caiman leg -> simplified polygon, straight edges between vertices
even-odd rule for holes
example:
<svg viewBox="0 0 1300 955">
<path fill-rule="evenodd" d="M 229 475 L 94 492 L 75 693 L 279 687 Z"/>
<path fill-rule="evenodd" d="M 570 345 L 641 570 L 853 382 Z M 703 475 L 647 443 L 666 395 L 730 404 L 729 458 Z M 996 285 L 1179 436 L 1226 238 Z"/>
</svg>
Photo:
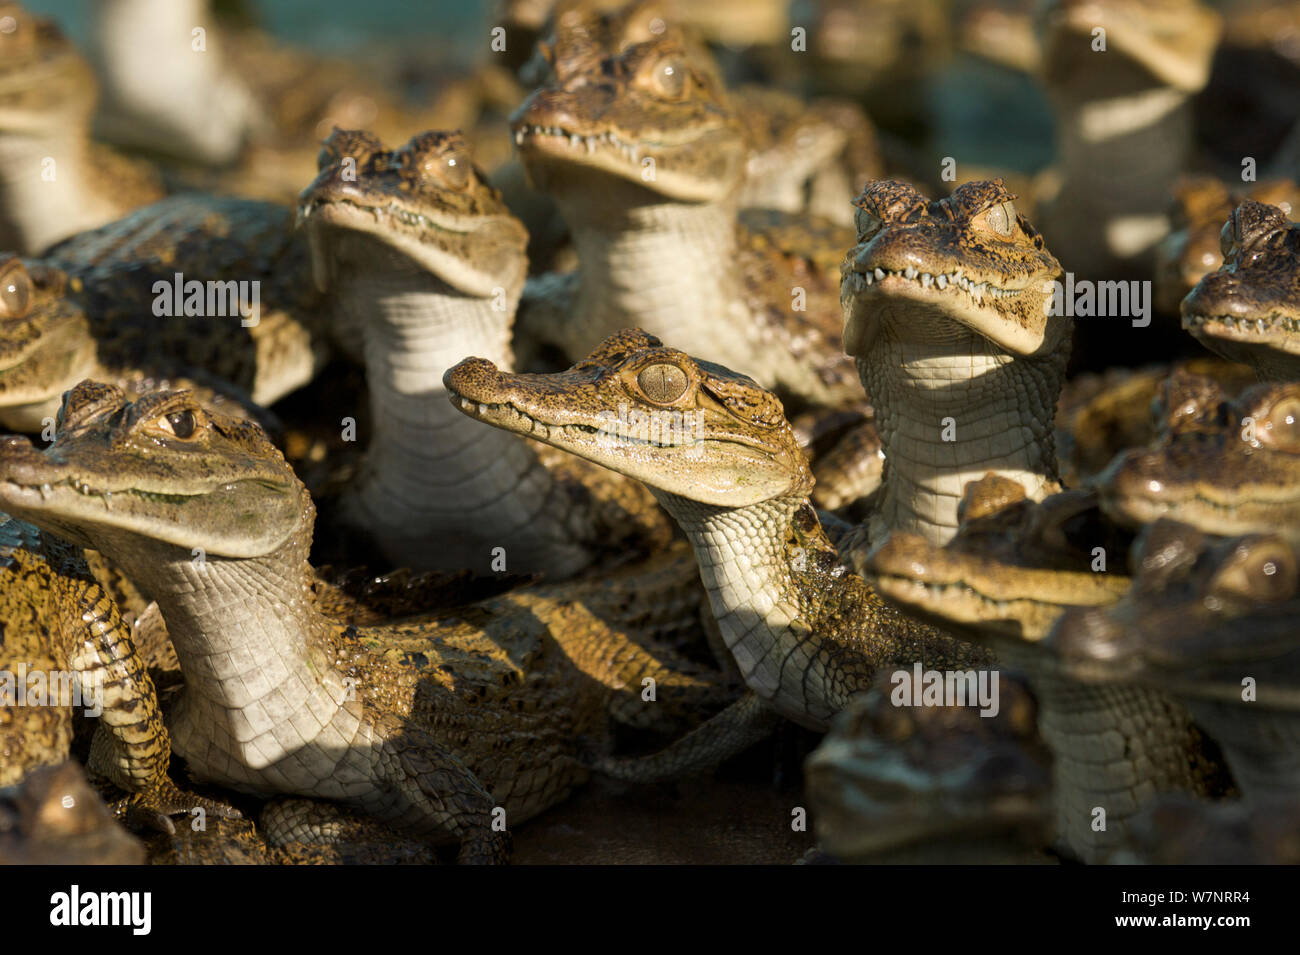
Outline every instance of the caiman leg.
<svg viewBox="0 0 1300 955">
<path fill-rule="evenodd" d="M 80 549 L 43 534 L 43 546 L 50 565 L 58 569 L 51 583 L 53 605 L 59 609 L 59 620 L 65 629 L 62 635 L 71 649 L 70 666 L 78 676 L 83 701 L 102 710 L 90 753 L 89 769 L 131 793 L 113 807 L 119 815 L 142 813 L 164 829 L 172 828 L 166 817 L 199 808 L 231 819 L 239 816 L 237 809 L 187 793 L 176 787 L 167 774 L 172 749 L 154 685 L 115 602 L 94 577 Z"/>
</svg>

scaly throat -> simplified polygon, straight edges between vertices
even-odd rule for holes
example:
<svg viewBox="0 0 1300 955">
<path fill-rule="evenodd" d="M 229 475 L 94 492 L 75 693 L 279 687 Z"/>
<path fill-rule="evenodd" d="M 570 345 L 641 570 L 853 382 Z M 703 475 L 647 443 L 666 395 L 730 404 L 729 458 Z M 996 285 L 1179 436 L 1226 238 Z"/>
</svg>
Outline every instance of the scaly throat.
<svg viewBox="0 0 1300 955">
<path fill-rule="evenodd" d="M 442 380 L 445 370 L 470 355 L 487 358 L 506 371 L 513 367 L 510 338 L 519 289 L 507 290 L 506 309 L 495 309 L 493 300 L 465 296 L 428 273 L 354 269 L 340 280 L 341 308 L 364 328 L 364 350 L 373 425 L 366 466 L 346 505 L 346 519 L 383 544 L 386 557 L 400 565 L 489 573 L 496 547 L 504 548 L 509 570 L 547 571 L 558 576 L 577 572 L 591 559 L 587 550 L 573 541 L 555 481 L 526 439 L 481 424 L 452 407 Z"/>
<path fill-rule="evenodd" d="M 187 550 L 115 532 L 105 533 L 101 548 L 159 607 L 185 677 L 186 692 L 172 709 L 168 722 L 174 748 L 202 778 L 247 792 L 310 791 L 319 784 L 321 767 L 292 757 L 294 752 L 312 743 L 344 757 L 348 741 L 356 737 L 357 717 L 344 705 L 347 691 L 328 644 L 326 623 L 312 607 L 307 552 L 310 535 L 298 535 L 264 558 L 237 560 L 193 554 Z M 293 725 L 293 738 L 286 737 L 284 727 Z"/>
<path fill-rule="evenodd" d="M 785 496 L 734 509 L 706 505 L 657 489 L 654 495 L 675 518 L 693 545 L 703 582 L 723 638 L 749 687 L 781 714 L 806 727 L 822 730 L 854 694 L 866 690 L 880 668 L 921 663 L 928 667 L 988 665 L 991 655 L 908 619 L 882 602 L 861 578 L 841 566 L 805 497 Z"/>
<path fill-rule="evenodd" d="M 93 5 L 93 55 L 103 84 L 102 103 L 97 120 L 97 134 L 116 142 L 148 148 L 170 143 L 166 151 L 212 163 L 234 161 L 249 127 L 264 121 L 243 79 L 230 67 L 222 46 L 226 38 L 212 21 L 209 0 L 113 0 Z M 206 27 L 203 51 L 196 51 L 183 39 L 199 26 Z M 166 85 L 158 82 L 159 76 L 167 77 Z"/>
<path fill-rule="evenodd" d="M 70 117 L 66 124 L 44 136 L 30 137 L 10 134 L 0 135 L 0 247 L 35 255 L 61 239 L 115 218 L 118 208 L 112 200 L 94 190 L 91 181 L 93 174 L 89 146 L 84 134 L 85 117 Z"/>
<path fill-rule="evenodd" d="M 691 355 L 730 355 L 752 335 L 736 265 L 737 229 L 734 203 L 688 203 L 665 200 L 616 203 L 593 191 L 592 196 L 560 195 L 556 199 L 572 231 L 579 258 L 579 285 L 572 317 L 559 344 L 571 355 L 585 355 L 608 336 L 623 329 L 640 327 Z M 730 362 L 739 371 L 747 371 L 742 362 Z"/>
<path fill-rule="evenodd" d="M 1145 255 L 1168 232 L 1167 197 L 1171 185 L 1188 167 L 1193 139 L 1193 119 L 1190 95 L 1179 90 L 1158 86 L 1104 99 L 1056 98 L 1058 154 L 1062 164 L 1062 185 L 1054 203 L 1062 208 L 1053 212 L 1052 219 L 1065 226 L 1052 239 L 1064 264 L 1073 261 L 1068 245 L 1087 239 L 1111 258 L 1126 260 Z M 1070 239 L 1074 230 L 1084 231 L 1085 235 Z"/>
<path fill-rule="evenodd" d="M 857 358 L 862 383 L 873 400 L 886 463 L 880 501 L 870 521 L 870 540 L 879 541 L 891 530 L 912 531 L 941 546 L 954 536 L 958 523 L 957 509 L 967 482 L 982 479 L 991 470 L 1022 484 L 1031 500 L 1039 500 L 1060 486 L 1051 426 L 1067 357 L 1060 348 L 1041 358 L 1015 357 L 956 322 L 940 322 L 921 315 L 914 321 L 908 322 L 905 339 L 889 320 L 866 358 Z"/>
</svg>

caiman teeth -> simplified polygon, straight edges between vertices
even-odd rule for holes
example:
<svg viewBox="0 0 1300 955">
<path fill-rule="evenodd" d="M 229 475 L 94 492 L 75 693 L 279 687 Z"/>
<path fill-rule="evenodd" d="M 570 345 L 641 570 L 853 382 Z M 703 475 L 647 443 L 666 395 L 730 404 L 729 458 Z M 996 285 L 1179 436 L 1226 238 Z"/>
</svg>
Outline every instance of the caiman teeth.
<svg viewBox="0 0 1300 955">
<path fill-rule="evenodd" d="M 923 288 L 945 290 L 951 285 L 958 287 L 975 298 L 1012 298 L 1020 295 L 1025 288 L 1005 288 L 987 281 L 973 282 L 958 269 L 950 273 L 923 273 L 912 265 L 902 270 L 892 270 L 879 267 L 862 271 L 854 269 L 845 272 L 845 279 L 850 285 L 849 291 L 856 293 L 888 277 L 895 277 L 914 282 Z"/>
<path fill-rule="evenodd" d="M 405 225 L 428 228 L 444 232 L 452 232 L 461 231 L 449 226 L 446 222 L 439 222 L 419 213 L 411 211 L 394 201 L 381 205 L 361 204 L 342 197 L 308 201 L 299 206 L 298 219 L 300 223 L 317 209 L 327 205 L 347 206 L 370 214 L 376 217 L 381 213 Z"/>
<path fill-rule="evenodd" d="M 988 597 L 966 584 L 959 582 L 944 583 L 923 581 L 915 578 L 881 574 L 879 580 L 911 592 L 911 597 L 921 603 L 933 601 L 940 606 L 951 604 L 956 597 L 973 598 L 987 609 L 1003 615 L 1009 614 L 1011 608 L 1008 601 Z"/>
<path fill-rule="evenodd" d="M 100 498 L 105 506 L 106 510 L 112 510 L 113 494 L 124 494 L 146 500 L 170 503 L 180 503 L 190 499 L 193 495 L 148 491 L 141 489 L 129 488 L 116 491 L 97 489 L 87 482 L 73 479 L 65 479 L 57 482 L 59 486 L 70 488 L 82 496 Z M 8 483 L 25 490 L 38 490 L 43 501 L 47 501 L 54 492 L 54 485 L 49 482 L 44 482 L 38 485 L 29 485 L 10 480 Z"/>
<path fill-rule="evenodd" d="M 1191 314 L 1182 316 L 1182 326 L 1185 330 L 1192 331 L 1203 328 L 1207 325 L 1217 324 L 1235 332 L 1262 334 L 1272 331 L 1281 330 L 1293 333 L 1300 333 L 1300 319 L 1279 315 L 1271 315 L 1264 318 L 1240 318 L 1229 315 Z"/>
<path fill-rule="evenodd" d="M 544 440 L 550 439 L 552 432 L 583 432 L 594 435 L 608 434 L 607 429 L 577 422 L 547 425 L 508 402 L 492 404 L 472 401 L 466 397 L 457 395 L 459 406 L 469 416 L 480 419 L 486 418 L 490 412 L 503 412 L 528 427 L 511 428 L 519 433 Z M 668 446 L 661 442 L 644 440 L 630 434 L 619 433 L 610 441 L 620 444 L 662 448 Z M 679 448 L 684 445 L 672 445 Z"/>
<path fill-rule="evenodd" d="M 527 138 L 537 136 L 548 136 L 568 141 L 569 145 L 575 149 L 582 146 L 589 155 L 599 146 L 606 146 L 618 150 L 631 162 L 638 162 L 641 157 L 640 147 L 635 144 L 624 141 L 609 131 L 593 135 L 584 136 L 566 130 L 557 126 L 545 126 L 530 124 L 517 128 L 514 132 L 515 145 L 522 145 Z"/>
</svg>

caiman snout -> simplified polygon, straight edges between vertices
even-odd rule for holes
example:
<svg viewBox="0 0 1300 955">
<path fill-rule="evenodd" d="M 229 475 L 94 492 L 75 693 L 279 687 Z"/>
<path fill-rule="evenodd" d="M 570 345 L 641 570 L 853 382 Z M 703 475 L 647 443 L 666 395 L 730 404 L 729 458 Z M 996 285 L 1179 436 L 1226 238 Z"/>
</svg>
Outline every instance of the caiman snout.
<svg viewBox="0 0 1300 955">
<path fill-rule="evenodd" d="M 1181 310 L 1183 315 L 1218 315 L 1223 314 L 1244 315 L 1251 311 L 1252 303 L 1242 297 L 1242 283 L 1235 274 L 1227 272 L 1214 272 L 1203 276 L 1201 280 L 1183 300 Z"/>
<path fill-rule="evenodd" d="M 505 400 L 506 380 L 509 376 L 502 373 L 492 361 L 483 358 L 469 357 L 459 362 L 444 373 L 442 380 L 454 405 L 460 396 L 482 404 L 498 404 Z"/>
<path fill-rule="evenodd" d="M 49 460 L 32 443 L 27 437 L 15 434 L 0 435 L 0 480 L 26 485 L 35 485 L 48 479 L 44 476 L 49 469 Z"/>
</svg>

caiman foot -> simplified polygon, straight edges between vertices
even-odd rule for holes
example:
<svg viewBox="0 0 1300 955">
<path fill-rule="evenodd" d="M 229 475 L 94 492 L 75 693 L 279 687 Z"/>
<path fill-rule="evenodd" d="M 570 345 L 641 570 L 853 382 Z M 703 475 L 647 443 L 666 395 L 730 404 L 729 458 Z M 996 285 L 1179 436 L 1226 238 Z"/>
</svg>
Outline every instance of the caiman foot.
<svg viewBox="0 0 1300 955">
<path fill-rule="evenodd" d="M 225 819 L 243 819 L 242 812 L 229 804 L 199 796 L 178 787 L 167 777 L 156 781 L 145 790 L 129 794 L 111 803 L 109 807 L 118 820 L 134 831 L 151 830 L 174 836 L 177 829 L 171 818 L 177 816 L 200 817 L 209 815 Z"/>
</svg>

